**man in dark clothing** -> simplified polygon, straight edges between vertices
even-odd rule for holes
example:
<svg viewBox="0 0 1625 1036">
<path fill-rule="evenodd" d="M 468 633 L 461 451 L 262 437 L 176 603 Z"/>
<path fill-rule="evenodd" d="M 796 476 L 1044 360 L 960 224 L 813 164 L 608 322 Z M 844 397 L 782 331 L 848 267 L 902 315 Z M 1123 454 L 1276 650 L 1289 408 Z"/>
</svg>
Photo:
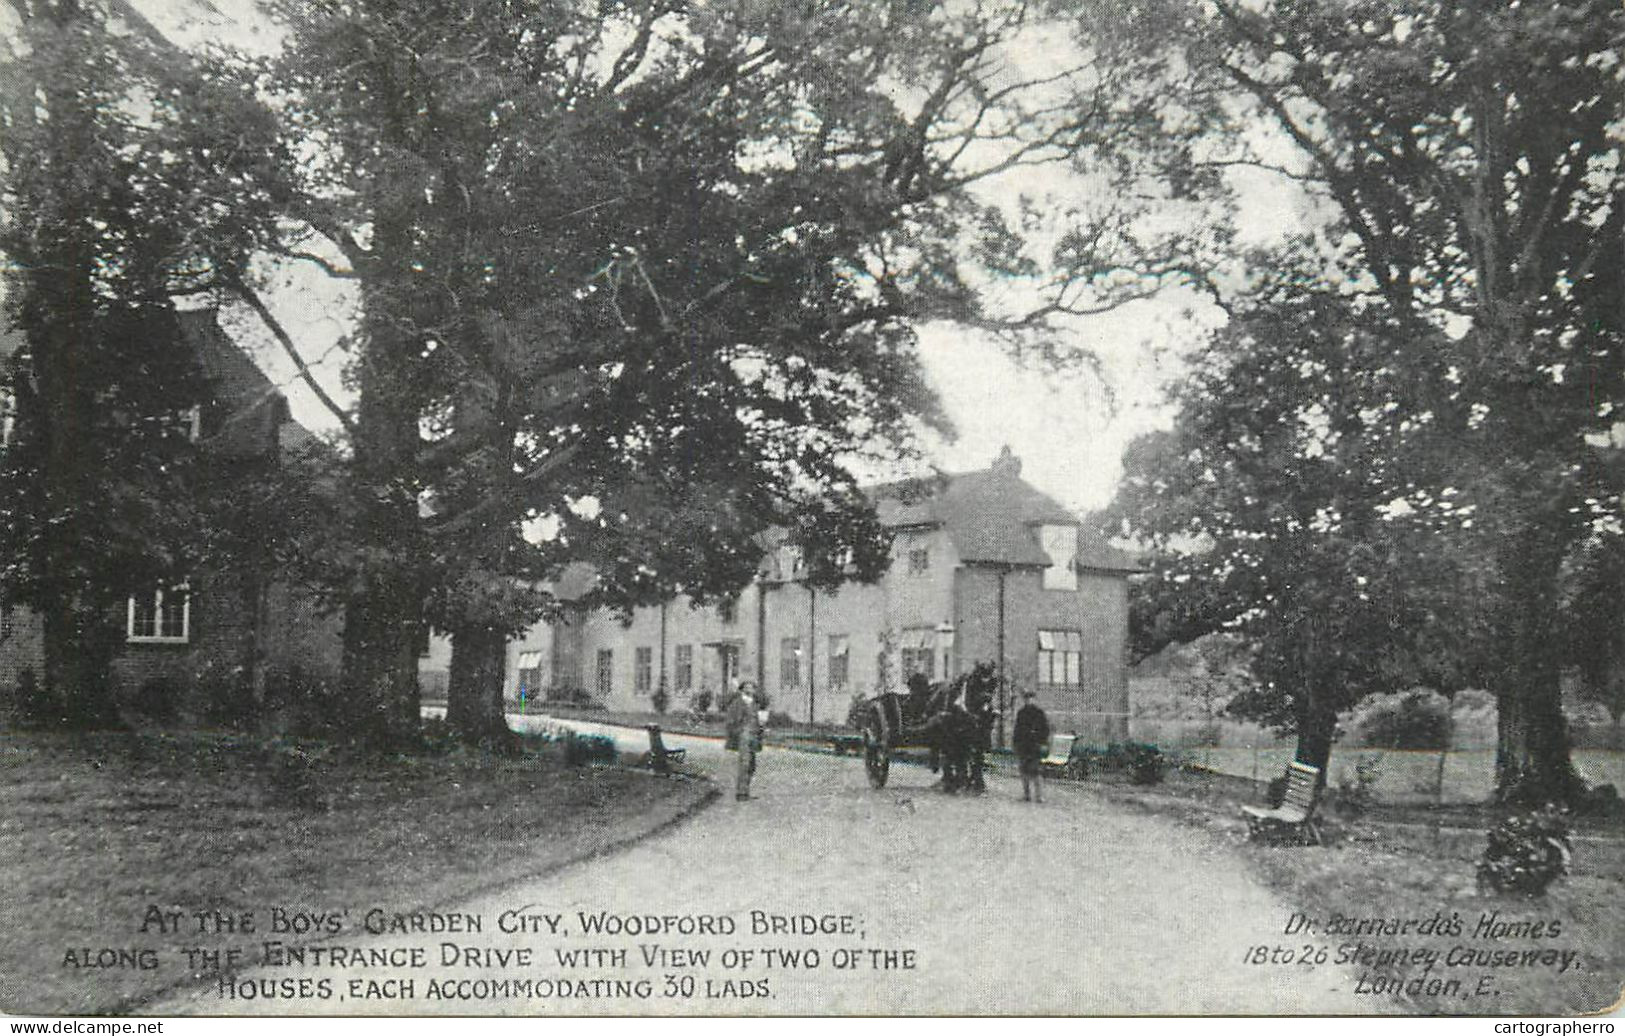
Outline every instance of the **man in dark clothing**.
<svg viewBox="0 0 1625 1036">
<path fill-rule="evenodd" d="M 1046 753 L 1050 730 L 1046 714 L 1034 701 L 1034 691 L 1028 690 L 1023 692 L 1024 703 L 1014 719 L 1013 746 L 1022 780 L 1024 801 L 1042 802 L 1040 763 Z"/>
</svg>

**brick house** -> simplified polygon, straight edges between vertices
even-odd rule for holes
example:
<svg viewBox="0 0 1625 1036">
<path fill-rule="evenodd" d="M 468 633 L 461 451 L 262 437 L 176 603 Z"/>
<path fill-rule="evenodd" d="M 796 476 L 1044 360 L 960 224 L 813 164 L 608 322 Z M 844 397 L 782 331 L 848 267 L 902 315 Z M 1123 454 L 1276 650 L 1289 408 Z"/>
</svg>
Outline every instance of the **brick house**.
<svg viewBox="0 0 1625 1036">
<path fill-rule="evenodd" d="M 880 519 L 894 532 L 893 563 L 884 578 L 872 585 L 848 584 L 832 592 L 811 590 L 802 579 L 799 558 L 791 546 L 777 549 L 731 607 L 694 607 L 681 596 L 661 606 L 635 609 L 627 622 L 615 611 L 574 606 L 564 621 L 536 626 L 509 644 L 507 698 L 540 698 L 577 687 L 611 708 L 648 709 L 656 688 L 667 687 L 672 710 L 684 709 L 702 689 L 717 693 L 744 676 L 759 681 L 775 708 L 797 719 L 842 724 L 854 695 L 869 696 L 881 686 L 898 689 L 912 671 L 943 680 L 984 661 L 1000 665 L 1011 694 L 1032 686 L 1057 730 L 1073 730 L 1099 741 L 1127 737 L 1127 579 L 1136 567 L 1052 499 L 1020 478 L 1021 462 L 1006 451 L 989 469 L 949 476 L 939 482 L 874 489 Z M 555 591 L 562 601 L 577 601 L 592 587 L 592 572 L 581 565 L 568 570 Z M 446 649 L 439 641 L 424 660 L 426 686 L 432 686 Z"/>
<path fill-rule="evenodd" d="M 210 705 L 209 696 L 248 692 L 268 670 L 296 667 L 314 675 L 335 677 L 340 661 L 342 623 L 335 617 L 321 613 L 313 596 L 268 579 L 251 565 L 197 574 L 183 588 L 159 587 L 130 597 L 122 610 L 108 619 L 124 629 L 123 645 L 112 665 L 112 692 L 124 701 L 137 694 L 162 689 L 184 714 L 197 714 Z M 181 331 L 211 389 L 209 402 L 190 415 L 191 431 L 203 448 L 226 463 L 280 462 L 306 450 L 323 448 L 308 431 L 291 419 L 286 400 L 254 362 L 221 329 L 212 309 L 177 313 Z M 29 609 L 0 602 L 0 694 L 9 698 L 24 668 L 43 675 L 42 623 Z M 0 364 L 20 346 L 20 336 L 0 336 Z"/>
</svg>

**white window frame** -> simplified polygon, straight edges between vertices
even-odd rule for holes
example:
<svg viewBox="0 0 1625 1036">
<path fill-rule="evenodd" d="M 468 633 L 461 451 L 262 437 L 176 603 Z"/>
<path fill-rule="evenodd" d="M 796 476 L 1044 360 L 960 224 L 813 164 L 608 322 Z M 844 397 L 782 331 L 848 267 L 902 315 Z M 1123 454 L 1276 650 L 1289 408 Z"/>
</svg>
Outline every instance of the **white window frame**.
<svg viewBox="0 0 1625 1036">
<path fill-rule="evenodd" d="M 850 646 L 848 634 L 831 634 L 828 636 L 829 658 L 827 668 L 827 680 L 832 688 L 846 688 L 850 682 Z M 841 663 L 838 667 L 837 660 Z"/>
<path fill-rule="evenodd" d="M 126 642 L 131 643 L 156 644 L 190 644 L 190 588 L 185 583 L 168 589 L 167 593 L 179 593 L 183 595 L 181 610 L 181 631 L 179 635 L 163 635 L 163 610 L 166 591 L 162 588 L 153 590 L 154 628 L 156 632 L 152 635 L 137 633 L 136 628 L 137 595 L 131 595 L 127 600 Z"/>
<path fill-rule="evenodd" d="M 1082 690 L 1083 639 L 1081 630 L 1069 629 L 1038 630 L 1038 666 L 1037 683 L 1042 686 L 1075 690 Z M 1060 679 L 1055 679 L 1058 662 Z"/>
<path fill-rule="evenodd" d="M 685 644 L 675 645 L 674 664 L 676 687 L 677 691 L 688 691 L 694 688 L 694 655 L 693 644 Z"/>
</svg>

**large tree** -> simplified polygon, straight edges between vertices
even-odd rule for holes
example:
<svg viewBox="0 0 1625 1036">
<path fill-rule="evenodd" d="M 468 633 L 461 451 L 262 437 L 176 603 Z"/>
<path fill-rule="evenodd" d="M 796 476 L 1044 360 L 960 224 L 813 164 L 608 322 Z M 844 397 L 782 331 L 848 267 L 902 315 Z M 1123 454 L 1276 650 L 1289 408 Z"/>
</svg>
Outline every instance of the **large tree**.
<svg viewBox="0 0 1625 1036">
<path fill-rule="evenodd" d="M 1320 250 L 1296 271 L 1304 278 L 1364 295 L 1401 349 L 1383 363 L 1415 381 L 1406 417 L 1438 426 L 1450 463 L 1435 465 L 1436 479 L 1389 487 L 1397 504 L 1435 511 L 1440 500 L 1477 508 L 1469 534 L 1488 563 L 1476 591 L 1491 609 L 1486 678 L 1499 704 L 1498 788 L 1502 797 L 1564 800 L 1577 794 L 1558 689 L 1560 574 L 1565 560 L 1596 518 L 1591 501 L 1618 501 L 1617 487 L 1587 440 L 1616 419 L 1622 400 L 1625 211 L 1619 129 L 1625 97 L 1620 49 L 1625 13 L 1609 2 L 1448 4 L 1429 1 L 1215 3 L 1162 5 L 1144 14 L 1179 45 L 1173 67 L 1184 90 L 1170 89 L 1170 130 L 1184 142 L 1173 164 L 1193 177 L 1244 166 L 1273 172 L 1300 186 L 1323 221 Z"/>
<path fill-rule="evenodd" d="M 990 268 L 1009 262 L 1012 241 L 995 209 L 972 203 L 966 186 L 1018 164 L 1058 155 L 1077 127 L 1054 110 L 1023 109 L 1027 89 L 1010 46 L 1026 24 L 1026 5 L 994 3 L 957 11 L 926 5 L 616 2 L 408 4 L 322 1 L 287 8 L 292 37 L 281 75 L 291 133 L 322 154 L 291 213 L 334 248 L 361 289 L 350 536 L 358 547 L 345 571 L 347 694 L 375 710 L 387 733 L 411 724 L 417 627 L 426 619 L 454 635 L 452 718 L 472 737 L 500 732 L 501 651 L 508 636 L 549 607 L 540 583 L 570 560 L 591 560 L 601 573 L 596 600 L 626 605 L 683 590 L 699 598 L 739 589 L 755 570 L 765 529 L 785 525 L 818 556 L 828 577 L 876 572 L 886 543 L 853 479 L 851 459 L 906 451 L 919 422 L 940 421 L 915 357 L 913 324 L 934 315 L 973 316 L 979 299 L 960 269 L 967 246 Z M 549 526 L 551 537 L 527 542 L 516 530 L 527 519 Z"/>
<path fill-rule="evenodd" d="M 111 617 L 127 595 L 187 577 L 202 562 L 199 509 L 191 488 L 197 458 L 185 413 L 204 402 L 206 389 L 175 317 L 173 298 L 229 279 L 270 228 L 264 176 L 278 159 L 267 122 L 248 101 L 249 84 L 216 67 L 198 82 L 199 64 L 185 62 L 96 3 L 73 0 L 15 0 L 0 71 L 0 251 L 6 257 L 6 316 L 26 341 L 7 374 L 17 402 L 15 439 L 0 462 L 0 594 L 38 610 L 44 624 L 44 690 L 66 720 L 84 723 L 108 719 L 107 669 L 120 639 Z"/>
<path fill-rule="evenodd" d="M 1413 480 L 1432 445 L 1432 431 L 1405 416 L 1412 389 L 1393 357 L 1417 345 L 1349 299 L 1287 285 L 1262 293 L 1192 357 L 1191 373 L 1174 391 L 1178 410 L 1172 430 L 1150 434 L 1130 444 L 1121 488 L 1106 520 L 1149 548 L 1149 574 L 1133 588 L 1132 646 L 1140 657 L 1217 632 L 1243 637 L 1256 686 L 1232 699 L 1228 710 L 1297 734 L 1299 760 L 1326 771 L 1337 715 L 1367 693 L 1426 683 L 1451 689 L 1468 681 L 1478 627 L 1473 609 L 1459 604 L 1472 559 L 1449 546 L 1452 525 L 1470 521 L 1471 510 L 1440 516 L 1390 506 Z"/>
</svg>

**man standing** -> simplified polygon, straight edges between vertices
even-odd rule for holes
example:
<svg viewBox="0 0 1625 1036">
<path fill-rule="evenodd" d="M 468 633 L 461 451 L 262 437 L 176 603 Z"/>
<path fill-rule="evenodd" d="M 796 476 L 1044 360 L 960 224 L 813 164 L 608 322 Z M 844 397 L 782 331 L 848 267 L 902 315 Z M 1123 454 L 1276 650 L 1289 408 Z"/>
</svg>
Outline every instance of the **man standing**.
<svg viewBox="0 0 1625 1036">
<path fill-rule="evenodd" d="M 745 680 L 739 685 L 738 692 L 729 706 L 726 717 L 726 748 L 737 751 L 736 784 L 736 800 L 742 801 L 750 799 L 750 785 L 756 763 L 756 756 L 762 745 L 762 723 L 757 706 L 754 683 Z"/>
<path fill-rule="evenodd" d="M 1024 801 L 1042 802 L 1041 761 L 1046 753 L 1050 732 L 1047 716 L 1034 700 L 1034 692 L 1030 689 L 1023 691 L 1024 704 L 1016 715 L 1013 734 L 1013 746 L 1022 780 Z"/>
</svg>

